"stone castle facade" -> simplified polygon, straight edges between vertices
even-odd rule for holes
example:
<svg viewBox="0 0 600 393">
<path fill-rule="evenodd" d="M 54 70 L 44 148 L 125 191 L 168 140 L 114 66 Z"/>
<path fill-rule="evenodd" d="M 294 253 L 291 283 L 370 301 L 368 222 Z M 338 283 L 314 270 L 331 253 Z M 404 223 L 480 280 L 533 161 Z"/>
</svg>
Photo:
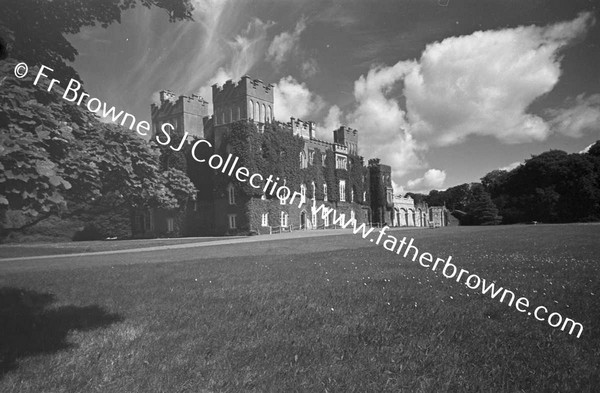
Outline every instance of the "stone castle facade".
<svg viewBox="0 0 600 393">
<path fill-rule="evenodd" d="M 344 215 L 344 222 L 349 218 L 372 225 L 409 226 L 444 226 L 447 213 L 441 208 L 430 208 L 423 204 L 417 206 L 412 199 L 395 197 L 391 181 L 391 167 L 380 163 L 378 159 L 370 159 L 366 168 L 362 157 L 358 156 L 358 130 L 343 126 L 333 131 L 333 143 L 317 139 L 314 122 L 292 118 L 286 124 L 274 120 L 274 86 L 244 75 L 236 84 L 230 80 L 221 86 L 212 85 L 213 114 L 209 114 L 209 104 L 197 95 L 176 97 L 171 91 L 160 91 L 160 103 L 151 105 L 153 138 L 166 122 L 174 126 L 170 133 L 174 140 L 179 140 L 186 132 L 190 136 L 208 141 L 212 146 L 212 154 L 219 154 L 225 158 L 232 148 L 227 142 L 235 123 L 251 123 L 260 134 L 267 126 L 276 122 L 281 132 L 289 132 L 303 141 L 297 164 L 298 172 L 313 167 L 313 173 L 346 172 L 359 167 L 364 175 L 336 180 L 335 184 L 325 182 L 321 175 L 300 184 L 300 191 L 304 203 L 299 208 L 297 203 L 287 205 L 278 199 L 248 195 L 240 190 L 234 177 L 225 188 L 218 186 L 217 174 L 205 164 L 199 164 L 188 159 L 187 173 L 198 190 L 197 199 L 182 211 L 153 210 L 136 212 L 133 216 L 133 232 L 136 237 L 161 236 L 190 236 L 258 233 L 263 234 L 293 230 L 308 230 L 339 227 L 331 217 L 324 218 L 316 212 L 321 203 Z M 335 187 L 334 193 L 326 187 Z"/>
</svg>

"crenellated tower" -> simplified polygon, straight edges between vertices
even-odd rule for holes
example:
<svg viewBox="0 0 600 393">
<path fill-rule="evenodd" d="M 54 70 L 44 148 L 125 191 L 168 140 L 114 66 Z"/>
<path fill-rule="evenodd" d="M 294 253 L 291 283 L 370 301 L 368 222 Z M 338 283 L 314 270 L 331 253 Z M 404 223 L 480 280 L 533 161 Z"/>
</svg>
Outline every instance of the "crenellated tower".
<svg viewBox="0 0 600 393">
<path fill-rule="evenodd" d="M 205 124 L 209 114 L 208 102 L 201 97 L 194 94 L 190 97 L 182 95 L 177 98 L 174 93 L 168 90 L 164 90 L 159 93 L 160 101 L 158 105 L 154 103 L 151 104 L 152 132 L 153 137 L 161 130 L 161 126 L 165 123 L 169 123 L 175 128 L 172 131 L 168 126 L 166 129 L 170 134 L 183 136 L 187 131 L 191 135 L 201 138 L 205 138 Z"/>
</svg>

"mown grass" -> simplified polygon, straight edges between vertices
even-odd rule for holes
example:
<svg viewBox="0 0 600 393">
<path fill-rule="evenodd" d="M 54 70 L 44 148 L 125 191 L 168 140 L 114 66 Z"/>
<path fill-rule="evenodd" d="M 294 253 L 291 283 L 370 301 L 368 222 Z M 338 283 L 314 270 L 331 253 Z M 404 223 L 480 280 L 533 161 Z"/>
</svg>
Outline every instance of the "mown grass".
<svg viewBox="0 0 600 393">
<path fill-rule="evenodd" d="M 221 258 L 199 256 L 191 260 L 165 263 L 77 267 L 34 272 L 4 274 L 0 279 L 0 307 L 3 367 L 0 373 L 0 391 L 31 392 L 293 392 L 297 391 L 318 392 L 594 392 L 600 384 L 600 310 L 598 303 L 600 280 L 598 260 L 600 225 L 561 225 L 528 227 L 460 228 L 415 232 L 397 232 L 395 236 L 413 236 L 419 249 L 441 257 L 453 256 L 453 263 L 525 296 L 536 306 L 542 305 L 584 324 L 584 332 L 579 339 L 447 279 L 353 235 L 282 241 L 279 247 L 290 251 L 289 255 L 276 254 L 264 243 L 219 247 Z M 339 243 L 339 251 L 318 251 L 331 248 L 331 242 Z M 249 248 L 246 257 L 240 247 Z"/>
</svg>

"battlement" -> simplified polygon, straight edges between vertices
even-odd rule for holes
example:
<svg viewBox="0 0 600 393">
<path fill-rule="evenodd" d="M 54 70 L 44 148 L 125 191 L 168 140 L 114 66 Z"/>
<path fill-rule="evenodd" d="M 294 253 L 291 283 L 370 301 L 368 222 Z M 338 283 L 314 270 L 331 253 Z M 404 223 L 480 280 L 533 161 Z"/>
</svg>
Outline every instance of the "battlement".
<svg viewBox="0 0 600 393">
<path fill-rule="evenodd" d="M 314 138 L 315 130 L 315 123 L 311 121 L 305 121 L 291 117 L 289 123 L 288 121 L 287 126 L 291 128 L 294 135 L 298 135 L 305 139 L 309 139 L 309 140 Z"/>
<path fill-rule="evenodd" d="M 170 117 L 179 113 L 191 113 L 203 117 L 208 116 L 209 107 L 208 107 L 209 103 L 200 96 L 192 93 L 191 97 L 180 95 L 176 100 L 174 92 L 166 90 L 160 91 L 160 106 L 153 102 L 151 105 L 151 112 L 152 118 L 159 117 Z"/>
<path fill-rule="evenodd" d="M 341 127 L 333 131 L 334 135 L 334 143 L 335 143 L 347 146 L 350 154 L 357 154 L 358 148 L 358 130 L 345 126 L 341 126 Z"/>
<path fill-rule="evenodd" d="M 333 146 L 333 150 L 334 152 L 347 155 L 349 151 L 348 147 L 344 145 L 336 143 L 334 143 Z"/>
<path fill-rule="evenodd" d="M 212 85 L 213 103 L 227 102 L 248 96 L 260 99 L 269 103 L 273 104 L 273 96 L 274 84 L 268 84 L 259 79 L 254 79 L 249 76 L 245 75 L 239 81 L 235 83 L 231 80 L 227 80 L 224 84 L 220 86 L 217 84 Z"/>
<path fill-rule="evenodd" d="M 174 93 L 168 90 L 164 90 L 159 93 L 160 100 L 159 104 L 151 103 L 151 113 L 153 132 L 155 134 L 161 123 L 169 123 L 173 125 L 178 133 L 188 132 L 189 134 L 202 137 L 204 134 L 204 118 L 207 118 L 209 114 L 209 103 L 200 96 L 195 94 L 188 96 L 180 95 L 177 99 Z"/>
</svg>

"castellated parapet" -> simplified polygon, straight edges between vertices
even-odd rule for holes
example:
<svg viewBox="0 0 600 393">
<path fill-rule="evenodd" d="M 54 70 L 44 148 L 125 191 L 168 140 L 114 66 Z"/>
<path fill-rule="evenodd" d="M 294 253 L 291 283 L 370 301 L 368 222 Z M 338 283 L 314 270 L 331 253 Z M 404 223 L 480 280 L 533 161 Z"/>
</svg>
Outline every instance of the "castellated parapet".
<svg viewBox="0 0 600 393">
<path fill-rule="evenodd" d="M 358 148 L 358 131 L 355 129 L 346 126 L 342 126 L 334 131 L 334 143 L 346 146 L 350 154 L 357 154 Z"/>
<path fill-rule="evenodd" d="M 293 135 L 297 135 L 302 137 L 302 138 L 310 140 L 315 138 L 315 123 L 311 121 L 305 121 L 291 117 L 290 122 L 286 124 L 292 129 Z"/>
<path fill-rule="evenodd" d="M 169 134 L 182 136 L 187 132 L 192 136 L 204 138 L 205 118 L 208 118 L 209 112 L 208 102 L 198 95 L 192 94 L 191 97 L 180 95 L 177 99 L 174 93 L 168 90 L 164 90 L 159 93 L 160 102 L 159 105 L 153 103 L 151 107 L 152 129 L 153 135 L 160 132 L 161 128 L 164 123 L 170 123 L 174 129 L 167 127 L 165 129 Z"/>
<path fill-rule="evenodd" d="M 248 76 L 243 76 L 239 82 L 235 83 L 231 80 L 226 81 L 221 87 L 216 84 L 212 86 L 213 103 L 215 122 L 215 126 L 225 125 L 240 120 L 252 120 L 260 124 L 267 123 L 273 121 L 274 86 L 271 84 L 267 84 L 258 79 L 254 79 Z"/>
</svg>

